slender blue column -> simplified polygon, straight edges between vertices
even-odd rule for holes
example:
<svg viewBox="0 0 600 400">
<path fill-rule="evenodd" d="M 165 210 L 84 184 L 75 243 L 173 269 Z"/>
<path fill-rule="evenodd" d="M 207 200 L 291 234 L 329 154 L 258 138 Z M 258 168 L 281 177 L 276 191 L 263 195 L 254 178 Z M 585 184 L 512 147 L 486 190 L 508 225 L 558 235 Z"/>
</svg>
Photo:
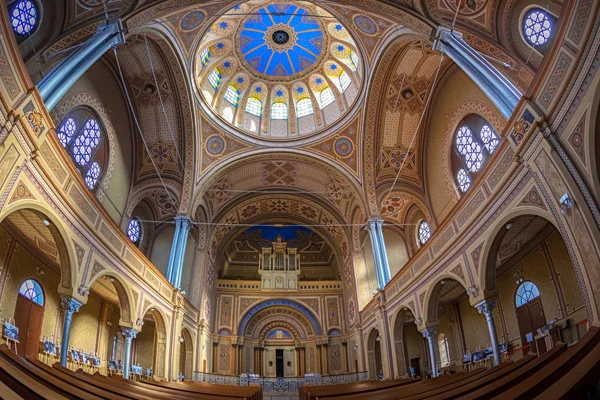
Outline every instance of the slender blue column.
<svg viewBox="0 0 600 400">
<path fill-rule="evenodd" d="M 479 303 L 476 307 L 479 313 L 485 315 L 488 328 L 489 334 L 494 357 L 494 366 L 501 364 L 501 358 L 497 336 L 494 318 L 493 317 L 493 310 L 496 305 L 496 299 L 490 299 Z"/>
<path fill-rule="evenodd" d="M 125 379 L 129 379 L 130 371 L 131 350 L 132 340 L 137 336 L 138 332 L 137 330 L 126 328 L 122 328 L 122 331 L 125 338 L 125 348 L 124 367 L 123 376 Z"/>
<path fill-rule="evenodd" d="M 64 320 L 62 336 L 60 352 L 60 363 L 63 367 L 67 367 L 67 360 L 69 339 L 72 320 L 73 314 L 78 311 L 82 304 L 78 301 L 72 298 L 61 297 L 61 305 L 65 310 L 65 318 Z"/>
<path fill-rule="evenodd" d="M 99 59 L 110 49 L 114 46 L 118 46 L 126 43 L 121 20 L 118 19 L 99 26 L 98 31 L 76 50 L 57 65 L 38 85 L 38 89 L 45 104 L 48 110 L 52 110 L 60 100 L 78 79 Z"/>
<path fill-rule="evenodd" d="M 179 236 L 178 240 L 177 253 L 174 262 L 174 275 L 172 283 L 177 288 L 181 287 L 181 282 L 183 270 L 183 266 L 188 236 L 191 225 L 190 219 L 186 217 L 176 217 L 180 225 Z"/>
<path fill-rule="evenodd" d="M 377 281 L 378 285 L 377 290 L 380 290 L 384 288 L 386 283 L 385 278 L 385 274 L 383 270 L 383 261 L 381 252 L 380 237 L 378 234 L 377 223 L 378 219 L 370 219 L 368 222 L 370 237 L 372 245 L 373 254 L 374 258 Z"/>
<path fill-rule="evenodd" d="M 435 336 L 437 332 L 437 327 L 427 328 L 422 331 L 422 335 L 427 339 L 430 356 L 430 361 L 432 368 L 432 376 L 437 378 L 438 374 L 437 361 L 435 345 Z"/>
<path fill-rule="evenodd" d="M 175 230 L 173 238 L 169 261 L 167 269 L 166 277 L 172 284 L 174 281 L 175 263 L 175 259 L 177 255 L 177 250 L 179 243 L 179 238 L 181 225 L 179 220 L 175 217 Z"/>
<path fill-rule="evenodd" d="M 384 240 L 382 227 L 384 222 L 383 219 L 376 219 L 376 230 L 378 239 L 378 243 L 380 247 L 380 252 L 382 265 L 381 266 L 382 271 L 383 275 L 384 285 L 388 283 L 391 279 L 391 274 L 390 270 L 389 261 L 385 245 L 385 240 Z"/>
<path fill-rule="evenodd" d="M 438 27 L 436 38 L 433 45 L 434 50 L 438 50 L 448 55 L 479 87 L 490 99 L 502 113 L 505 118 L 509 119 L 513 113 L 522 95 L 520 91 L 498 70 L 462 39 L 462 34 L 443 27 Z"/>
</svg>

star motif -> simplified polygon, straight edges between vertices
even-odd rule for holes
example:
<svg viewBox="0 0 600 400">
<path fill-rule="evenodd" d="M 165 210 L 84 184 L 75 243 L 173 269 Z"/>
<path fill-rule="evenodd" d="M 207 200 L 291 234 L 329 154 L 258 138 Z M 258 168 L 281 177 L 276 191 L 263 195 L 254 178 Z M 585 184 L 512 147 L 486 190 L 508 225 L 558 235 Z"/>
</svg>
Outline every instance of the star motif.
<svg viewBox="0 0 600 400">
<path fill-rule="evenodd" d="M 255 90 L 257 93 L 261 93 L 262 92 L 262 88 L 260 87 L 256 87 Z"/>
<path fill-rule="evenodd" d="M 305 90 L 301 87 L 297 88 L 297 90 L 298 93 L 303 93 L 304 91 Z"/>
<path fill-rule="evenodd" d="M 276 93 L 277 96 L 280 97 L 284 94 L 283 93 L 281 90 L 278 90 Z"/>
<path fill-rule="evenodd" d="M 338 51 L 340 52 L 344 51 L 345 47 L 343 45 L 339 45 L 337 48 Z"/>
<path fill-rule="evenodd" d="M 244 82 L 244 78 L 243 77 L 239 77 L 237 80 L 238 83 L 242 83 Z"/>
<path fill-rule="evenodd" d="M 337 24 L 335 27 L 336 30 L 339 31 L 343 30 L 343 28 L 341 24 Z"/>
<path fill-rule="evenodd" d="M 228 61 L 227 61 L 223 64 L 225 68 L 229 68 L 231 65 L 232 64 Z"/>
<path fill-rule="evenodd" d="M 330 67 L 331 70 L 335 71 L 337 69 L 337 65 L 334 64 L 333 63 Z"/>
<path fill-rule="evenodd" d="M 219 25 L 222 29 L 226 29 L 228 27 L 228 23 L 224 21 L 222 21 Z"/>
<path fill-rule="evenodd" d="M 220 42 L 218 43 L 217 44 L 217 48 L 219 49 L 223 49 L 224 47 L 224 43 Z"/>
<path fill-rule="evenodd" d="M 316 83 L 320 85 L 321 83 L 322 85 L 323 80 L 321 78 L 317 78 L 316 81 Z"/>
</svg>

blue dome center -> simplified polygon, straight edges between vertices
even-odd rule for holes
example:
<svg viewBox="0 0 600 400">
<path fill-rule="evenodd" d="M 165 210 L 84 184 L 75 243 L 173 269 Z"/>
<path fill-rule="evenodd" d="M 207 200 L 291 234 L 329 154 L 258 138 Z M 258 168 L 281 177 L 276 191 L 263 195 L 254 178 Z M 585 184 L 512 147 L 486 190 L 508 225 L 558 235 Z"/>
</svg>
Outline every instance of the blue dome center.
<svg viewBox="0 0 600 400">
<path fill-rule="evenodd" d="M 292 77 L 305 71 L 317 63 L 322 53 L 324 42 L 323 28 L 319 21 L 303 8 L 293 4 L 277 3 L 260 8 L 245 20 L 241 27 L 239 38 L 239 49 L 247 65 L 259 74 L 264 76 L 281 78 Z"/>
</svg>

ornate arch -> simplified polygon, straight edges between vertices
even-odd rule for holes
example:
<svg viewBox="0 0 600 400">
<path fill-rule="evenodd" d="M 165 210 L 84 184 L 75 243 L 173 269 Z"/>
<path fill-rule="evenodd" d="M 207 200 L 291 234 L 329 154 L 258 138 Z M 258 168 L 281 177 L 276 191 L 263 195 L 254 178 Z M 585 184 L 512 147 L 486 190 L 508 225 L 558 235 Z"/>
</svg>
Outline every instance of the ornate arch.
<svg viewBox="0 0 600 400">
<path fill-rule="evenodd" d="M 305 330 L 308 336 L 309 334 L 320 336 L 322 333 L 320 324 L 316 316 L 306 307 L 292 300 L 286 299 L 273 299 L 271 300 L 264 301 L 254 306 L 248 311 L 244 315 L 240 320 L 238 328 L 238 336 L 243 336 L 249 328 L 252 331 L 260 319 L 264 318 L 263 310 L 267 309 L 271 313 L 275 310 L 282 310 L 275 314 L 282 314 L 286 309 L 294 312 L 293 316 L 300 318 L 299 320 L 308 323 L 303 330 Z M 256 316 L 261 316 L 258 319 L 252 318 Z M 249 324 L 252 320 L 253 324 Z"/>
<path fill-rule="evenodd" d="M 120 319 L 119 324 L 127 326 L 133 326 L 134 322 L 134 316 L 137 305 L 133 299 L 133 296 L 127 282 L 118 274 L 112 270 L 104 269 L 103 271 L 91 276 L 89 283 L 85 286 L 89 288 L 99 279 L 104 276 L 109 277 L 117 293 L 119 301 L 120 315 Z M 98 260 L 94 262 L 98 265 Z"/>
</svg>

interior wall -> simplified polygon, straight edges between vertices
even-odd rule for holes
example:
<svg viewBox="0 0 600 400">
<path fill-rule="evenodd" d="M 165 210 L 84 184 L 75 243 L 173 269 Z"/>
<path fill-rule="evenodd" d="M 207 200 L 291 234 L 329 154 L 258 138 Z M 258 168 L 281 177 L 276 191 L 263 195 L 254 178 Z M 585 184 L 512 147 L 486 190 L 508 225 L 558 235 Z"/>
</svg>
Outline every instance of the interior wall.
<svg viewBox="0 0 600 400">
<path fill-rule="evenodd" d="M 69 344 L 72 348 L 86 352 L 95 351 L 99 338 L 99 329 L 101 305 L 101 301 L 91 295 L 90 295 L 86 304 L 82 305 L 77 313 L 73 315 L 71 331 L 69 340 Z"/>
<path fill-rule="evenodd" d="M 105 109 L 114 130 L 114 142 L 109 144 L 109 158 L 114 160 L 110 181 L 101 202 L 108 213 L 118 225 L 121 221 L 121 217 L 124 211 L 132 183 L 133 170 L 132 149 L 132 140 L 134 136 L 131 131 L 128 108 L 121 94 L 120 86 L 116 78 L 104 62 L 96 62 L 89 69 L 69 90 L 55 109 L 74 95 L 95 97 Z M 60 124 L 65 115 L 54 115 L 56 126 Z M 103 175 L 99 185 L 101 188 L 107 171 L 103 171 Z M 104 125 L 107 126 L 107 121 L 103 121 Z M 101 113 L 96 110 L 101 118 Z"/>
<path fill-rule="evenodd" d="M 141 331 L 140 331 L 135 340 L 136 352 L 136 364 L 140 365 L 144 368 L 153 368 L 154 351 L 155 333 L 156 330 L 154 322 L 145 321 Z"/>
<path fill-rule="evenodd" d="M 365 260 L 366 276 L 367 282 L 365 282 L 368 286 L 368 298 L 367 303 L 373 296 L 373 292 L 377 290 L 377 279 L 374 259 L 372 245 L 368 237 L 366 240 L 363 248 L 364 260 Z"/>
<path fill-rule="evenodd" d="M 397 233 L 389 229 L 384 229 L 383 234 L 390 271 L 391 277 L 394 277 L 406 263 L 409 259 L 407 247 L 403 238 Z"/>
<path fill-rule="evenodd" d="M 170 226 L 161 230 L 155 235 L 150 256 L 150 260 L 158 270 L 166 276 L 167 269 L 173 240 L 175 231 L 175 226 Z"/>
<path fill-rule="evenodd" d="M 196 240 L 190 231 L 190 234 L 188 234 L 186 248 L 184 258 L 181 286 L 185 293 L 188 298 L 191 294 L 191 290 L 193 275 L 195 267 L 195 260 Z M 203 277 L 198 277 L 201 279 Z"/>
</svg>

